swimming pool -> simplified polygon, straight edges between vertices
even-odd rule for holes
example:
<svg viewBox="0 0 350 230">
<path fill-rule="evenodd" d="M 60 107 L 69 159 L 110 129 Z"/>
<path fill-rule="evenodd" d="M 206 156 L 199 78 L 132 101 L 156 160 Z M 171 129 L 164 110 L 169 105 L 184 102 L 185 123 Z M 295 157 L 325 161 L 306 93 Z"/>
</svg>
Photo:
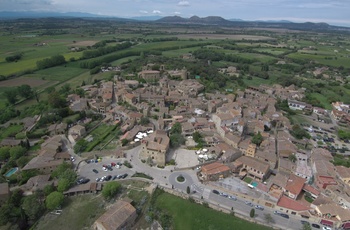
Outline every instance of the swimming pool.
<svg viewBox="0 0 350 230">
<path fill-rule="evenodd" d="M 258 183 L 259 182 L 255 182 L 255 181 L 251 183 L 252 186 L 257 187 Z"/>
<path fill-rule="evenodd" d="M 18 171 L 18 167 L 16 167 L 11 169 L 4 175 L 7 177 L 9 177 Z"/>
</svg>

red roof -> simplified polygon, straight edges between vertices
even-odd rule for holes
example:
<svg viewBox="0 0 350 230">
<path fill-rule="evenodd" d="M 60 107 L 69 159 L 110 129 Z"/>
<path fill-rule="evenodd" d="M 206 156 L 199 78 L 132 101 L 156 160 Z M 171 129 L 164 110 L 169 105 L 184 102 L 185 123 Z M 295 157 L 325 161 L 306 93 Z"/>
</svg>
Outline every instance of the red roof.
<svg viewBox="0 0 350 230">
<path fill-rule="evenodd" d="M 293 174 L 291 174 L 287 182 L 286 189 L 287 190 L 291 193 L 296 195 L 297 196 L 298 196 L 302 189 L 307 179 L 299 177 Z"/>
<path fill-rule="evenodd" d="M 332 227 L 333 226 L 333 222 L 328 220 L 322 219 L 320 223 L 323 225 L 329 226 Z"/>
<path fill-rule="evenodd" d="M 342 228 L 345 229 L 350 229 L 350 222 L 345 222 L 347 223 L 343 223 Z"/>
<path fill-rule="evenodd" d="M 303 211 L 310 210 L 310 207 L 306 206 L 303 204 L 299 202 L 289 198 L 285 196 L 281 196 L 277 204 L 278 206 L 293 210 L 298 211 Z"/>
<path fill-rule="evenodd" d="M 303 188 L 304 190 L 313 194 L 317 196 L 321 193 L 318 191 L 318 190 L 311 186 L 307 184 L 305 184 Z"/>
</svg>

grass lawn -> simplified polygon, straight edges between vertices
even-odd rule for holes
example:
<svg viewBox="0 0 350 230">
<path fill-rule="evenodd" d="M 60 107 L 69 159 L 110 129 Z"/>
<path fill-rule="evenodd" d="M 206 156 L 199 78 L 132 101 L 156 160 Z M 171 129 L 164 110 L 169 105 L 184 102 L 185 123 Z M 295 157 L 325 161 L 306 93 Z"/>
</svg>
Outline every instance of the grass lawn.
<svg viewBox="0 0 350 230">
<path fill-rule="evenodd" d="M 251 183 L 253 179 L 249 177 L 245 177 L 244 180 L 246 183 L 250 184 Z"/>
<path fill-rule="evenodd" d="M 77 76 L 87 71 L 85 70 L 87 69 L 75 68 L 71 67 L 57 66 L 58 67 L 54 67 L 42 70 L 36 71 L 35 74 L 36 75 L 40 76 L 43 79 L 53 81 L 65 81 Z"/>
<path fill-rule="evenodd" d="M 184 200 L 168 193 L 164 193 L 159 195 L 156 202 L 156 206 L 162 209 L 167 211 L 169 215 L 173 217 L 173 229 L 178 230 L 204 229 L 217 230 L 233 230 L 231 229 L 240 230 L 253 229 L 257 230 L 261 230 L 270 229 L 270 228 L 252 223 L 238 218 L 228 214 L 222 213 L 198 204 L 192 203 L 187 200 Z"/>
<path fill-rule="evenodd" d="M 331 105 L 328 101 L 328 100 L 323 94 L 315 93 L 311 93 L 311 97 L 312 96 L 318 100 L 319 100 L 321 104 L 325 107 L 325 109 L 331 110 L 332 109 Z"/>
<path fill-rule="evenodd" d="M 10 126 L 9 127 L 5 129 L 1 129 L 0 136 L 0 140 L 1 140 L 10 136 L 16 136 L 14 135 L 22 131 L 23 127 L 23 125 L 12 125 Z"/>
<path fill-rule="evenodd" d="M 97 218 L 105 212 L 105 203 L 101 195 L 98 196 L 94 195 L 81 195 L 83 196 L 69 197 L 65 198 L 65 201 L 62 208 L 63 211 L 61 215 L 48 214 L 41 218 L 37 225 L 34 229 L 41 230 L 47 229 L 54 230 L 89 229 Z"/>
</svg>

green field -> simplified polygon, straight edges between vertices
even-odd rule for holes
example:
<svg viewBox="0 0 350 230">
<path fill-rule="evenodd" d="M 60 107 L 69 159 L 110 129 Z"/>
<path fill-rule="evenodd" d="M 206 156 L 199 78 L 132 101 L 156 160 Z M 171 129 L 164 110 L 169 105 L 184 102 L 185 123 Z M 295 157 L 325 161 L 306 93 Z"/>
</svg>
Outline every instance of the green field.
<svg viewBox="0 0 350 230">
<path fill-rule="evenodd" d="M 35 229 L 40 230 L 48 229 L 55 230 L 60 230 L 83 229 L 89 229 L 97 218 L 105 212 L 105 208 L 106 204 L 101 196 L 91 195 L 81 195 L 83 196 L 66 197 L 62 208 L 63 211 L 61 215 L 55 215 L 49 213 L 42 217 L 35 228 Z"/>
<path fill-rule="evenodd" d="M 245 230 L 250 229 L 261 230 L 270 229 L 270 228 L 252 223 L 238 218 L 228 214 L 222 213 L 198 204 L 192 203 L 187 200 L 184 200 L 173 195 L 166 193 L 160 194 L 157 199 L 156 204 L 159 208 L 166 210 L 171 217 L 173 218 L 174 226 L 173 226 L 175 230 L 191 230 L 191 229 L 195 230 L 199 229 L 218 230 L 233 230 L 231 229 L 240 230 Z"/>
<path fill-rule="evenodd" d="M 14 135 L 22 131 L 23 129 L 23 125 L 12 125 L 6 128 L 0 129 L 0 140 L 1 140 L 10 136 L 16 136 Z"/>
</svg>

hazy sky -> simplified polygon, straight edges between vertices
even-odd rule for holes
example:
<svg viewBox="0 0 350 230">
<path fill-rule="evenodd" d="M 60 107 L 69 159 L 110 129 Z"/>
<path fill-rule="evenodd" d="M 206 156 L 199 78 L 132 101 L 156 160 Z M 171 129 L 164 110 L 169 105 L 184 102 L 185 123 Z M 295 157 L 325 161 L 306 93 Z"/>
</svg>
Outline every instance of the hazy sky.
<svg viewBox="0 0 350 230">
<path fill-rule="evenodd" d="M 201 17 L 208 16 L 220 16 L 228 19 L 237 18 L 245 20 L 289 20 L 295 22 L 326 22 L 330 24 L 350 26 L 350 0 L 0 0 L 0 11 L 22 11 L 26 10 L 35 11 L 79 12 L 84 12 L 112 16 L 124 17 L 147 16 L 155 16 L 153 15 L 165 16 L 178 15 L 184 17 L 189 17 L 196 15 Z"/>
</svg>

